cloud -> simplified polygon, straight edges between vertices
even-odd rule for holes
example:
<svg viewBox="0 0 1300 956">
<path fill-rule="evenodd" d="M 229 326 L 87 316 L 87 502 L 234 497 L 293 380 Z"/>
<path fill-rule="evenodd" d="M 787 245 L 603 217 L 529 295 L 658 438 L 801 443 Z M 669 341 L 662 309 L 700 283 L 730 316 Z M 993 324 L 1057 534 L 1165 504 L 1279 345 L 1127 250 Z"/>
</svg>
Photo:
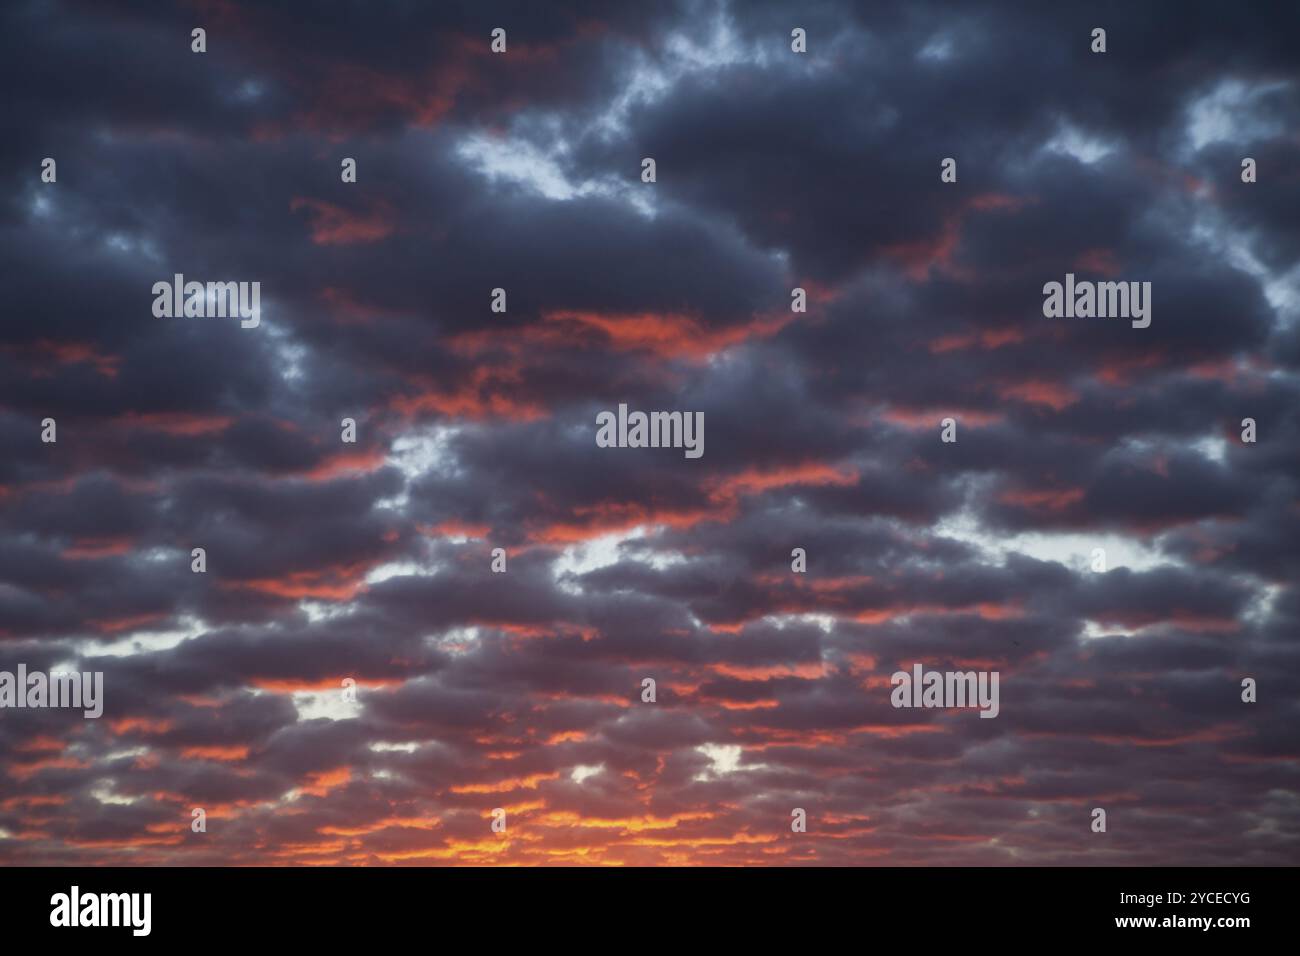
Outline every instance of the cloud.
<svg viewBox="0 0 1300 956">
<path fill-rule="evenodd" d="M 1243 18 L 1216 5 L 1108 5 L 1099 12 L 819 0 L 798 10 L 810 52 L 789 51 L 790 6 L 766 2 L 299 9 L 230 3 L 182 13 L 124 3 L 10 4 L 0 16 L 0 71 L 13 100 L 0 124 L 0 158 L 14 187 L 0 201 L 0 255 L 8 265 L 0 363 L 0 669 L 103 671 L 104 718 L 27 707 L 0 713 L 0 860 L 32 864 L 1258 864 L 1296 863 L 1300 343 L 1295 314 L 1295 11 Z M 932 670 L 998 670 L 1002 697 L 996 721 L 961 710 L 893 709 L 888 676 L 917 662 Z M 1041 287 L 1069 273 L 1153 284 L 1153 322 L 1043 318 Z M 620 405 L 705 413 L 707 454 L 595 446 L 595 415 Z M 152 316 L 150 286 L 172 277 L 262 283 L 262 323 Z M 1102 839 L 1087 828 L 1093 805 L 1124 821 Z M 1107 23 L 1110 53 L 1088 51 L 1093 19 Z M 188 51 L 194 17 L 207 24 L 209 54 Z M 505 25 L 509 53 L 490 53 L 489 30 Z M 1240 182 L 1242 156 L 1258 159 L 1259 182 Z M 44 155 L 58 159 L 57 183 L 39 181 Z M 357 183 L 340 181 L 340 158 L 357 158 Z M 943 158 L 958 159 L 958 182 L 940 182 Z M 1244 677 L 1258 681 L 1258 704 L 1240 701 Z M 194 806 L 208 810 L 207 833 L 189 829 Z M 657 182 L 639 181 L 643 157 L 657 159 Z M 807 833 L 790 831 L 793 808 L 807 809 Z"/>
</svg>

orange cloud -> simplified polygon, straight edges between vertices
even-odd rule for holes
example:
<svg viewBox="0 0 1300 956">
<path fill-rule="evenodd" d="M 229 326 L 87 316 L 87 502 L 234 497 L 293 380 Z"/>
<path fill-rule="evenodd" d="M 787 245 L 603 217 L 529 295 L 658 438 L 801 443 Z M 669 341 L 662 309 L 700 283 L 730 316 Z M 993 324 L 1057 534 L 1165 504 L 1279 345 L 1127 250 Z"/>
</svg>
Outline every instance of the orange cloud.
<svg viewBox="0 0 1300 956">
<path fill-rule="evenodd" d="M 142 628 L 148 625 L 165 619 L 166 615 L 162 613 L 147 613 L 143 614 L 118 618 L 96 619 L 91 619 L 87 623 L 105 633 L 115 633 Z"/>
<path fill-rule="evenodd" d="M 295 196 L 290 203 L 290 211 L 306 209 L 311 222 L 311 241 L 318 245 L 349 245 L 375 242 L 384 239 L 394 231 L 394 218 L 391 208 L 380 202 L 369 213 L 359 214 L 321 200 Z"/>
<path fill-rule="evenodd" d="M 1043 380 L 1030 380 L 1022 382 L 1005 384 L 998 388 L 999 396 L 1004 399 L 1014 399 L 1030 404 L 1046 405 L 1054 410 L 1059 411 L 1079 401 L 1079 394 L 1061 384 Z"/>
<path fill-rule="evenodd" d="M 992 350 L 1008 345 L 1023 342 L 1025 338 L 1024 330 L 1012 327 L 997 329 L 987 329 L 976 332 L 960 333 L 943 336 L 931 342 L 928 347 L 932 353 L 939 354 L 950 351 L 964 350 L 977 346 L 985 350 Z"/>
<path fill-rule="evenodd" d="M 127 554 L 131 549 L 132 543 L 131 539 L 126 537 L 110 537 L 94 538 L 77 538 L 75 543 L 62 551 L 61 556 L 66 559 L 75 560 L 94 559 Z"/>
<path fill-rule="evenodd" d="M 306 783 L 299 785 L 298 790 L 303 794 L 321 797 L 325 796 L 331 791 L 348 783 L 351 778 L 351 770 L 347 767 L 340 767 L 332 770 L 322 771 L 308 774 Z"/>
<path fill-rule="evenodd" d="M 809 462 L 803 464 L 765 470 L 749 469 L 720 478 L 708 480 L 705 485 L 713 499 L 720 501 L 729 501 L 741 495 L 754 495 L 776 488 L 800 485 L 825 485 L 854 486 L 858 480 L 858 473 L 851 469 L 839 470 L 825 463 Z"/>
<path fill-rule="evenodd" d="M 61 756 L 42 758 L 27 762 L 11 762 L 8 769 L 10 774 L 20 781 L 26 780 L 42 771 L 54 769 L 86 769 L 90 764 L 72 757 Z"/>
<path fill-rule="evenodd" d="M 723 518 L 716 511 L 708 509 L 658 509 L 635 502 L 623 503 L 606 503 L 573 509 L 574 521 L 552 523 L 529 532 L 529 540 L 536 543 L 566 545 L 614 533 L 627 532 L 639 526 L 663 525 L 676 528 L 688 528 L 704 520 Z"/>
<path fill-rule="evenodd" d="M 469 379 L 450 391 L 416 382 L 423 390 L 411 395 L 399 395 L 390 400 L 390 407 L 406 418 L 413 418 L 422 413 L 435 412 L 451 417 L 461 417 L 470 419 L 499 418 L 516 421 L 532 421 L 545 417 L 547 412 L 539 402 L 510 395 L 510 391 L 519 389 L 522 381 L 522 364 L 517 361 L 499 366 L 480 365 L 471 372 Z"/>
<path fill-rule="evenodd" d="M 898 406 L 889 406 L 878 414 L 881 419 L 892 424 L 911 429 L 939 429 L 942 419 L 950 417 L 956 420 L 958 424 L 970 427 L 983 427 L 998 424 L 1005 420 L 1005 416 L 1000 413 L 985 412 L 973 409 L 927 409 Z"/>
<path fill-rule="evenodd" d="M 1086 491 L 1080 487 L 1072 488 L 1027 490 L 1015 489 L 1004 491 L 998 495 L 998 500 L 1005 504 L 1022 507 L 1026 509 L 1053 512 L 1063 511 L 1082 500 Z"/>
<path fill-rule="evenodd" d="M 1121 270 L 1112 250 L 1101 248 L 1093 248 L 1085 251 L 1075 259 L 1073 268 L 1079 272 L 1100 274 L 1107 277 L 1117 276 Z"/>
<path fill-rule="evenodd" d="M 558 772 L 532 774 L 524 777 L 511 778 L 490 783 L 468 784 L 450 787 L 451 792 L 459 794 L 476 794 L 499 793 L 507 792 L 518 789 L 536 789 L 540 783 L 558 778 Z"/>
<path fill-rule="evenodd" d="M 36 363 L 43 360 L 52 361 L 59 365 L 89 364 L 94 366 L 96 372 L 106 378 L 113 379 L 117 377 L 121 361 L 120 357 L 102 352 L 93 344 L 71 341 L 56 341 L 42 338 L 28 346 L 0 346 L 0 351 L 34 354 Z M 46 368 L 34 368 L 31 374 L 35 377 L 47 377 L 52 373 Z"/>
<path fill-rule="evenodd" d="M 454 520 L 450 520 L 435 526 L 419 526 L 417 530 L 422 534 L 435 537 L 461 537 L 473 539 L 483 539 L 491 532 L 491 526 L 476 524 Z"/>
<path fill-rule="evenodd" d="M 250 685 L 261 690 L 278 693 L 305 693 L 327 691 L 337 691 L 341 689 L 343 676 L 312 680 L 304 679 L 254 678 L 249 681 Z M 354 677 L 357 687 L 387 687 L 400 685 L 403 681 L 399 678 L 376 678 Z"/>
<path fill-rule="evenodd" d="M 113 419 L 114 424 L 126 427 L 156 430 L 175 437 L 196 437 L 216 434 L 228 428 L 235 421 L 231 416 L 177 412 L 151 412 L 147 413 L 127 412 Z"/>
<path fill-rule="evenodd" d="M 364 578 L 372 566 L 372 562 L 358 562 L 350 564 L 289 573 L 281 578 L 274 578 L 224 581 L 218 586 L 229 589 L 246 589 L 279 597 L 295 599 L 310 598 L 329 600 L 346 601 L 367 590 Z"/>
<path fill-rule="evenodd" d="M 327 481 L 342 475 L 372 472 L 383 466 L 387 460 L 386 452 L 381 448 L 369 451 L 360 451 L 342 452 L 326 459 L 308 471 L 300 473 L 301 477 L 311 481 Z"/>
<path fill-rule="evenodd" d="M 174 720 L 163 718 L 135 717 L 126 717 L 109 720 L 109 725 L 113 733 L 119 736 L 130 733 L 137 733 L 147 735 L 158 735 L 166 733 L 174 728 Z"/>
<path fill-rule="evenodd" d="M 230 745 L 232 746 L 208 745 L 186 747 L 181 750 L 181 756 L 187 759 L 210 760 L 222 762 L 236 762 L 246 760 L 250 749 L 246 746 Z"/>
<path fill-rule="evenodd" d="M 795 318 L 794 313 L 779 313 L 754 319 L 746 324 L 715 329 L 704 326 L 694 317 L 675 313 L 647 313 L 621 314 L 558 310 L 543 313 L 543 321 L 597 331 L 609 346 L 620 351 L 643 350 L 664 358 L 686 358 L 702 361 L 723 350 L 752 338 L 770 337 Z"/>
</svg>

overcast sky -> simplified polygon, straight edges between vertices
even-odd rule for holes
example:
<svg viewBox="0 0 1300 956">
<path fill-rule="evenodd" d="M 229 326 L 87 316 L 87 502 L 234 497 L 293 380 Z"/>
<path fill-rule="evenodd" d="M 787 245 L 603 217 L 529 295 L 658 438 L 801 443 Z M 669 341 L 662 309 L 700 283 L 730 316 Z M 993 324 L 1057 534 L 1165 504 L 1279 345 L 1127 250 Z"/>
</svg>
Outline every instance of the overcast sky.
<svg viewBox="0 0 1300 956">
<path fill-rule="evenodd" d="M 7 863 L 1272 864 L 1300 862 L 1300 48 L 1300 7 L 1214 3 L 1100 4 L 870 2 L 184 4 L 19 2 L 0 11 L 0 273 L 0 669 L 103 671 L 104 717 L 67 710 L 0 709 L 0 859 Z M 890 674 L 924 668 L 999 672 L 1000 714 L 891 706 Z M 704 413 L 704 451 L 596 447 L 596 414 L 618 408 Z M 1043 285 L 1077 280 L 1151 282 L 1149 328 L 1122 318 L 1045 318 Z M 194 281 L 260 282 L 260 319 L 154 316 L 152 286 L 179 273 Z"/>
</svg>

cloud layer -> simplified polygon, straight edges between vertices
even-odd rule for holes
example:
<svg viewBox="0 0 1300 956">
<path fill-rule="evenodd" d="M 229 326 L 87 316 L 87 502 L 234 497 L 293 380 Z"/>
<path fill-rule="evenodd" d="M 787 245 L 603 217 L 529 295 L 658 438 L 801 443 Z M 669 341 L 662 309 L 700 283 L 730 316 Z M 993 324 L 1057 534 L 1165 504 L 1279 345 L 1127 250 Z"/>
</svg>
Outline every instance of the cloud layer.
<svg viewBox="0 0 1300 956">
<path fill-rule="evenodd" d="M 1300 862 L 1300 266 L 1300 24 L 1294 4 L 1245 13 L 1218 3 L 1103 4 L 1082 12 L 1019 4 L 759 3 L 246 4 L 214 0 L 165 11 L 130 2 L 7 4 L 3 16 L 0 244 L 6 295 L 0 369 L 0 669 L 104 671 L 105 717 L 58 710 L 0 710 L 0 859 L 7 863 L 1272 864 Z M 1001 714 L 892 708 L 888 677 L 912 666 L 1001 672 Z M 704 412 L 706 452 L 595 447 L 595 415 L 618 407 Z M 1078 278 L 1152 282 L 1152 323 L 1043 317 L 1043 283 Z M 261 282 L 262 320 L 154 317 L 150 287 L 178 273 L 197 280 Z M 1093 807 L 1108 810 L 1108 833 L 1090 832 Z M 808 54 L 791 53 L 792 28 L 807 30 Z M 489 51 L 492 28 L 507 29 L 507 53 Z M 42 158 L 57 159 L 57 183 L 40 182 Z M 192 28 L 207 30 L 207 53 L 190 52 Z M 357 183 L 340 181 L 342 158 L 357 159 Z M 491 573 L 491 549 L 506 549 L 508 572 Z M 1107 53 L 1089 51 L 1095 26 L 1107 29 Z M 341 419 L 357 421 L 358 442 L 340 442 Z M 1258 161 L 1258 183 L 1240 181 L 1245 156 Z M 939 181 L 943 158 L 957 159 L 957 182 Z M 1243 678 L 1258 681 L 1258 703 L 1241 702 Z M 57 443 L 40 442 L 43 418 L 57 420 Z M 792 809 L 807 810 L 807 833 L 791 833 Z M 791 549 L 806 549 L 807 573 L 791 572 Z M 193 547 L 206 549 L 207 573 L 191 573 Z"/>
</svg>

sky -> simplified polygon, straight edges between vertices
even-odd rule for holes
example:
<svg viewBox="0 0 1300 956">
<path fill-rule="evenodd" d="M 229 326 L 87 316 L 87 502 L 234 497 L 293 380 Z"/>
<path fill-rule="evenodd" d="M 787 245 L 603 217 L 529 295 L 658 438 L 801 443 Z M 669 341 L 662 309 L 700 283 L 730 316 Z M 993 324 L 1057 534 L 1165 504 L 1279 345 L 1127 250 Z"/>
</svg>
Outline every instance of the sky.
<svg viewBox="0 0 1300 956">
<path fill-rule="evenodd" d="M 18 0 L 0 10 L 0 276 L 0 671 L 103 673 L 103 716 L 56 708 L 0 708 L 0 863 L 52 865 L 1271 865 L 1300 863 L 1300 12 L 1294 4 L 807 2 L 554 3 L 85 3 Z M 597 446 L 596 418 L 619 407 L 703 414 L 705 450 Z M 924 669 L 998 674 L 1000 710 L 894 707 L 891 674 Z M 1077 281 L 1150 283 L 1148 328 L 1119 317 L 1044 316 L 1044 285 Z M 153 284 L 186 280 L 260 283 L 260 318 L 155 315 Z"/>
</svg>

